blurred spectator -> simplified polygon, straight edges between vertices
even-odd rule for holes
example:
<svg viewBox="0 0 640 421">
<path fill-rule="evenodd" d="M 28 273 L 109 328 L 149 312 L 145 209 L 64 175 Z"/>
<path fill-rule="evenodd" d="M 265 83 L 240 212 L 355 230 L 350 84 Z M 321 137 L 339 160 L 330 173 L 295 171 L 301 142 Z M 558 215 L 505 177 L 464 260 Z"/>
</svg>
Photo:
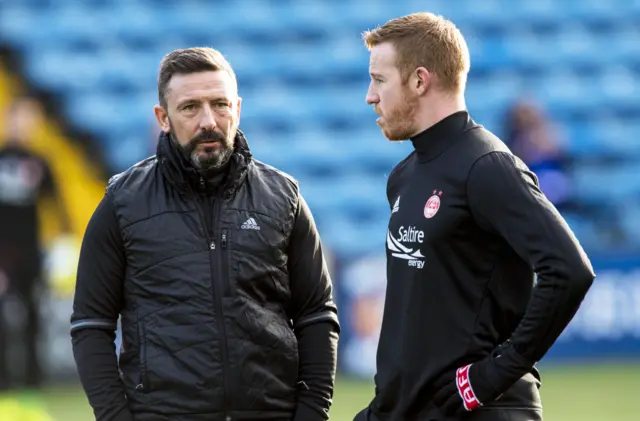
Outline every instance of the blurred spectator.
<svg viewBox="0 0 640 421">
<path fill-rule="evenodd" d="M 386 260 L 383 255 L 375 255 L 347 262 L 340 277 L 340 288 L 345 294 L 344 298 L 348 304 L 345 307 L 345 326 L 350 335 L 342 344 L 341 364 L 346 371 L 364 377 L 373 377 L 376 372 L 376 358 L 386 291 Z"/>
<path fill-rule="evenodd" d="M 24 386 L 39 387 L 42 376 L 37 346 L 40 328 L 39 317 L 38 292 L 42 284 L 42 261 L 38 217 L 38 202 L 45 197 L 53 199 L 58 206 L 62 227 L 65 232 L 69 232 L 69 222 L 57 191 L 52 172 L 45 160 L 33 153 L 28 146 L 32 128 L 38 123 L 40 108 L 35 100 L 28 98 L 19 98 L 9 108 L 4 129 L 4 145 L 0 150 L 0 389 L 12 386 L 12 365 L 9 361 L 11 355 L 10 351 L 17 343 L 16 338 L 22 337 L 24 341 Z M 17 328 L 8 322 L 17 318 L 15 309 L 9 310 L 9 302 L 19 302 L 24 319 L 19 322 L 21 335 L 9 333 Z"/>
<path fill-rule="evenodd" d="M 560 131 L 546 118 L 541 109 L 531 102 L 519 101 L 513 105 L 507 113 L 504 140 L 514 154 L 524 161 L 531 170 L 538 176 L 541 188 L 551 202 L 561 211 L 575 208 L 575 204 L 572 199 L 572 194 L 569 177 L 566 173 L 569 162 L 569 158 L 562 149 Z"/>
</svg>

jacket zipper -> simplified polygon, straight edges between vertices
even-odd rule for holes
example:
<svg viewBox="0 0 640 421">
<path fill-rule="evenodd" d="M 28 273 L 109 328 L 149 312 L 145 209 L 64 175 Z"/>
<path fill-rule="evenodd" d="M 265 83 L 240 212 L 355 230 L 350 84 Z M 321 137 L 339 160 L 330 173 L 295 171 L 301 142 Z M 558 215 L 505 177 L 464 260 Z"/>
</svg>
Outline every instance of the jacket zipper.
<svg viewBox="0 0 640 421">
<path fill-rule="evenodd" d="M 227 250 L 228 238 L 228 231 L 226 228 L 221 230 L 221 260 L 222 278 L 221 280 L 223 292 L 223 296 L 228 294 L 229 290 L 228 267 Z"/>
<path fill-rule="evenodd" d="M 231 417 L 227 414 L 228 405 L 228 351 L 225 322 L 224 318 L 222 300 L 226 282 L 223 278 L 223 272 L 221 268 L 224 260 L 220 257 L 221 253 L 216 252 L 216 244 L 213 238 L 218 231 L 219 213 L 219 198 L 214 201 L 213 217 L 214 233 L 210 235 L 209 228 L 205 214 L 200 203 L 200 197 L 197 195 L 197 208 L 203 227 L 209 251 L 210 265 L 210 269 L 212 277 L 213 297 L 219 328 L 222 359 L 223 381 L 223 399 L 224 405 L 225 421 L 231 421 Z M 227 245 L 227 236 L 225 231 L 221 237 L 221 244 L 224 249 Z M 205 199 L 204 207 L 206 211 L 209 207 L 207 199 Z M 203 188 L 205 183 L 202 177 L 200 179 L 200 184 Z M 217 265 L 218 271 L 215 270 Z"/>
<path fill-rule="evenodd" d="M 225 229 L 221 235 L 221 250 L 217 253 L 213 250 L 210 251 L 211 255 L 211 264 L 212 278 L 218 280 L 213 286 L 216 293 L 215 302 L 217 308 L 219 327 L 221 334 L 221 347 L 223 363 L 223 392 L 225 421 L 231 421 L 231 416 L 226 412 L 229 407 L 229 386 L 228 381 L 229 377 L 228 372 L 228 348 L 225 322 L 224 318 L 222 300 L 226 291 L 227 280 L 226 280 L 223 266 L 226 267 L 226 263 L 222 256 L 226 256 L 227 241 L 227 233 Z M 213 221 L 215 228 L 215 232 L 219 232 L 220 206 L 220 199 L 216 198 L 214 205 L 214 210 Z M 217 268 L 217 272 L 213 272 Z"/>
<path fill-rule="evenodd" d="M 141 383 L 135 388 L 143 393 L 149 393 L 150 387 L 147 370 L 147 362 L 146 339 L 146 332 L 144 326 L 142 326 L 138 329 L 140 329 L 140 356 L 139 356 L 141 368 Z"/>
</svg>

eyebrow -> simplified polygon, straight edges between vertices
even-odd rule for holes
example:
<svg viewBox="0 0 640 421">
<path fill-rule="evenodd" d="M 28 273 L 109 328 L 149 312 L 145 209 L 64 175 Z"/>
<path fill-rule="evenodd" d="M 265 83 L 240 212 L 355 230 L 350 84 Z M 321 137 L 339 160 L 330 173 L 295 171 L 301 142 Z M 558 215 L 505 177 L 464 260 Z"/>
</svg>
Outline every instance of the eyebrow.
<svg viewBox="0 0 640 421">
<path fill-rule="evenodd" d="M 372 72 L 370 73 L 371 77 L 378 77 L 378 78 L 382 77 L 382 75 L 378 73 Z"/>
<path fill-rule="evenodd" d="M 203 102 L 203 100 L 199 98 L 193 98 L 189 99 L 185 99 L 179 102 L 178 101 L 177 107 L 181 107 L 188 104 L 195 103 L 199 103 Z M 231 99 L 230 99 L 225 96 L 222 96 L 213 98 L 209 99 L 206 99 L 205 102 L 218 102 L 231 103 Z"/>
</svg>

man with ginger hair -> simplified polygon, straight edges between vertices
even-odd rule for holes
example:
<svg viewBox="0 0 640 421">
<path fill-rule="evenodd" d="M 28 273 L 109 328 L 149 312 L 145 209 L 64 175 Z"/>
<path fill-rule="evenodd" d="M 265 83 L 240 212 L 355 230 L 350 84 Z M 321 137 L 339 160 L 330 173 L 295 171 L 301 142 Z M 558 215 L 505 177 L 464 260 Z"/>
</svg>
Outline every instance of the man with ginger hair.
<svg viewBox="0 0 640 421">
<path fill-rule="evenodd" d="M 542 421 L 542 408 L 539 394 L 540 376 L 535 367 L 573 317 L 595 277 L 590 262 L 567 224 L 539 188 L 537 177 L 496 136 L 472 120 L 465 104 L 464 92 L 470 65 L 468 48 L 462 35 L 452 22 L 430 13 L 416 13 L 392 20 L 363 35 L 370 54 L 370 85 L 365 99 L 379 115 L 377 123 L 390 141 L 410 140 L 415 148 L 390 174 L 387 189 L 391 215 L 386 238 L 387 268 L 387 287 L 375 377 L 375 397 L 367 408 L 357 414 L 355 420 L 432 421 L 466 420 L 481 421 Z"/>
</svg>

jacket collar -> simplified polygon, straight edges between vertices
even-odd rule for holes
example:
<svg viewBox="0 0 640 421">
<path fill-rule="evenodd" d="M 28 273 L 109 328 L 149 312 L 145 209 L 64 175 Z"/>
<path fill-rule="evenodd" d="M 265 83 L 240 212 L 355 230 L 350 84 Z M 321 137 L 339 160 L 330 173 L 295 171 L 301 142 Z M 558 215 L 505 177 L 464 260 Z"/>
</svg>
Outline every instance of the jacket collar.
<svg viewBox="0 0 640 421">
<path fill-rule="evenodd" d="M 464 131 L 476 126 L 467 111 L 458 111 L 446 117 L 435 124 L 410 139 L 414 147 L 421 162 L 425 162 L 434 159 L 441 154 L 455 142 Z"/>
<path fill-rule="evenodd" d="M 253 158 L 243 132 L 238 129 L 234 142 L 234 151 L 227 165 L 220 174 L 213 177 L 207 177 L 201 174 L 172 142 L 170 134 L 161 132 L 159 136 L 156 155 L 163 175 L 182 193 L 217 194 L 224 193 L 226 197 L 232 195 L 240 186 L 246 176 L 248 166 Z"/>
</svg>

